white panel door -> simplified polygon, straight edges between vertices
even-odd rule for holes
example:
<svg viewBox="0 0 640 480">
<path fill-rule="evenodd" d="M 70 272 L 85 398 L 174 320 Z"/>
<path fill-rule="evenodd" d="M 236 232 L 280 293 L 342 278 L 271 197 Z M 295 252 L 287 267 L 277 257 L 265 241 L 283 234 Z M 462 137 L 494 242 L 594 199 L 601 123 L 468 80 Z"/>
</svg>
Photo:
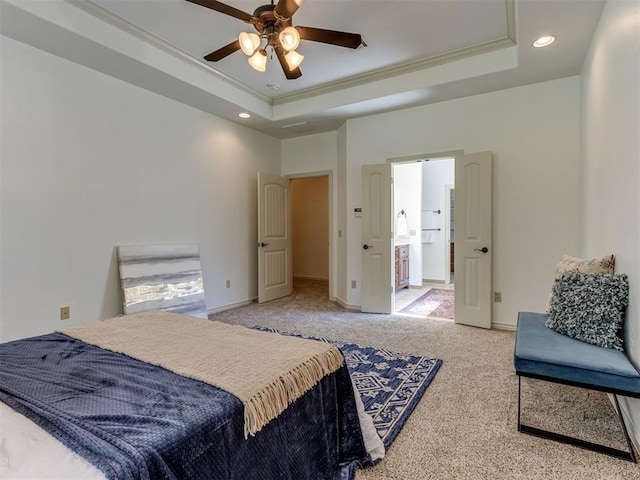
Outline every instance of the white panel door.
<svg viewBox="0 0 640 480">
<path fill-rule="evenodd" d="M 362 296 L 361 303 L 363 312 L 384 313 L 391 313 L 393 297 L 392 238 L 392 214 L 391 163 L 380 165 L 366 165 L 362 167 L 362 274 L 361 285 Z"/>
<path fill-rule="evenodd" d="M 258 302 L 261 303 L 292 294 L 292 249 L 290 195 L 290 180 L 275 176 L 258 173 Z"/>
<path fill-rule="evenodd" d="M 490 151 L 471 154 L 455 156 L 455 252 L 454 256 L 455 282 L 455 323 L 491 329 L 492 313 L 491 293 L 492 289 L 492 155 Z"/>
</svg>

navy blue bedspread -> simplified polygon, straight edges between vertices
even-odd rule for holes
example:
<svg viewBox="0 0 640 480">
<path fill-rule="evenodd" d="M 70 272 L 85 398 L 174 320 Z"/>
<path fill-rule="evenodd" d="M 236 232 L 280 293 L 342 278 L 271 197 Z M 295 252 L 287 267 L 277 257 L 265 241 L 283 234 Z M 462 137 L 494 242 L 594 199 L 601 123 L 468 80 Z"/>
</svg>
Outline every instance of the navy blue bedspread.
<svg viewBox="0 0 640 480">
<path fill-rule="evenodd" d="M 36 423 L 101 470 L 108 479 L 243 479 L 335 480 L 353 478 L 356 465 L 369 463 L 363 443 L 350 379 L 346 366 L 325 378 L 255 436 L 244 440 L 242 403 L 234 396 L 220 389 L 129 357 L 93 346 L 59 333 L 46 335 L 0 344 L 0 399 Z"/>
</svg>

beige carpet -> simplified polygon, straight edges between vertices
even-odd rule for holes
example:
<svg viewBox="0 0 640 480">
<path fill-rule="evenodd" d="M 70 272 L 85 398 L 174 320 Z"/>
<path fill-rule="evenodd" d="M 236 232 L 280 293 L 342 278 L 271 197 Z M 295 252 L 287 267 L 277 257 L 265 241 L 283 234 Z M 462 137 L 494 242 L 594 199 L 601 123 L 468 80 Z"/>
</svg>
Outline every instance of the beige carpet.
<svg viewBox="0 0 640 480">
<path fill-rule="evenodd" d="M 327 283 L 305 280 L 295 282 L 293 295 L 261 305 L 255 304 L 213 315 L 212 319 L 249 326 L 264 325 L 295 333 L 302 333 L 443 359 L 443 365 L 415 410 L 379 465 L 358 472 L 356 480 L 392 480 L 435 479 L 439 480 L 546 479 L 580 480 L 597 479 L 640 479 L 640 467 L 634 464 L 562 444 L 518 433 L 516 428 L 517 382 L 512 365 L 514 333 L 460 326 L 450 321 L 422 319 L 398 315 L 365 314 L 347 311 L 328 300 Z M 606 395 L 537 381 L 523 380 L 523 420 L 533 426 L 560 430 L 566 434 L 580 435 L 587 440 L 602 442 L 624 449 L 624 440 L 613 409 Z"/>
</svg>

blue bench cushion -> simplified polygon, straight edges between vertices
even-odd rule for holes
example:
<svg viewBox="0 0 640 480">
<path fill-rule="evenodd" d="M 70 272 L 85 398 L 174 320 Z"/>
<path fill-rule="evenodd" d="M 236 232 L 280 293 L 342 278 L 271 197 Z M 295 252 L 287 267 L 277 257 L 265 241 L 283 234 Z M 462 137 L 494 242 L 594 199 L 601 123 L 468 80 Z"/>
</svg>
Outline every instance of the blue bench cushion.
<svg viewBox="0 0 640 480">
<path fill-rule="evenodd" d="M 539 375 L 563 381 L 583 383 L 604 389 L 623 391 L 640 396 L 640 374 L 624 353 L 614 349 L 605 348 L 583 342 L 555 332 L 545 326 L 546 314 L 526 312 L 519 312 L 514 353 L 514 366 L 518 374 L 528 374 Z"/>
</svg>

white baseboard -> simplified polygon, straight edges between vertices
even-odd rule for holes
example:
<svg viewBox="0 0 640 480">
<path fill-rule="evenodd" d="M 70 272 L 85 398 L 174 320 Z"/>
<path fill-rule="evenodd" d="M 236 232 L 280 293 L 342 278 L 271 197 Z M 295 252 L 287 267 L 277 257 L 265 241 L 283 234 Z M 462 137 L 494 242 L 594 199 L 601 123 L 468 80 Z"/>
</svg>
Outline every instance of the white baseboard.
<svg viewBox="0 0 640 480">
<path fill-rule="evenodd" d="M 361 305 L 359 305 L 349 304 L 340 298 L 338 297 L 329 297 L 330 301 L 337 303 L 347 310 L 360 311 L 361 311 Z"/>
<path fill-rule="evenodd" d="M 491 327 L 494 329 L 499 330 L 512 331 L 516 331 L 516 325 L 512 324 L 507 324 L 495 322 L 492 322 Z"/>
<path fill-rule="evenodd" d="M 256 301 L 258 297 L 252 297 L 252 298 L 224 305 L 211 309 L 207 310 L 208 315 L 217 313 L 248 305 Z"/>
</svg>

